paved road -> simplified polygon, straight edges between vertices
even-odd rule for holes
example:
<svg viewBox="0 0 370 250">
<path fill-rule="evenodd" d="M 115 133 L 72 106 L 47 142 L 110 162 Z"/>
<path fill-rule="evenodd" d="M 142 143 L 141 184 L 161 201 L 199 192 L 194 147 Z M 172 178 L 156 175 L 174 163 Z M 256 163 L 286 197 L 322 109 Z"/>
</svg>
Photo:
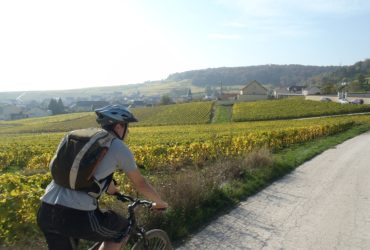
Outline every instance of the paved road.
<svg viewBox="0 0 370 250">
<path fill-rule="evenodd" d="M 243 202 L 235 209 L 229 213 L 217 219 L 193 237 L 178 249 L 370 249 L 370 133 L 366 133 L 343 143 L 334 148 L 327 151 L 302 165 L 293 172 L 270 186 L 256 195 Z"/>
</svg>

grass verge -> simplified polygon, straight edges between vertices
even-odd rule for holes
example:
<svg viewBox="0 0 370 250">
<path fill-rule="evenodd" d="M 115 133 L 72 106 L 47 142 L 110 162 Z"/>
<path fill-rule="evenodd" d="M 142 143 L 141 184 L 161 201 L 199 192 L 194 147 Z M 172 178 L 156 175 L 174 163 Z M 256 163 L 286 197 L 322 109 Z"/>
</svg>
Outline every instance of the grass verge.
<svg viewBox="0 0 370 250">
<path fill-rule="evenodd" d="M 214 118 L 212 122 L 215 123 L 226 123 L 231 121 L 232 105 L 221 105 L 217 104 L 215 107 L 215 113 Z"/>
</svg>

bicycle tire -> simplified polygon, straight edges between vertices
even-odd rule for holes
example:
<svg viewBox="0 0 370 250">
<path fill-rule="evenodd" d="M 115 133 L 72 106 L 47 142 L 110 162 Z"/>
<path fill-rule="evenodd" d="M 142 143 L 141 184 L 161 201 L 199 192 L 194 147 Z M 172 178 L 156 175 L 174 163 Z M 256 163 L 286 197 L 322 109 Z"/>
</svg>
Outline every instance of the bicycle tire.
<svg viewBox="0 0 370 250">
<path fill-rule="evenodd" d="M 173 250 L 173 248 L 170 241 L 168 236 L 167 233 L 162 230 L 158 229 L 154 229 L 145 233 L 145 238 L 148 243 L 148 245 L 149 249 L 154 250 Z M 132 248 L 132 250 L 142 250 L 146 249 L 144 239 L 140 239 L 140 240 L 136 242 Z"/>
</svg>

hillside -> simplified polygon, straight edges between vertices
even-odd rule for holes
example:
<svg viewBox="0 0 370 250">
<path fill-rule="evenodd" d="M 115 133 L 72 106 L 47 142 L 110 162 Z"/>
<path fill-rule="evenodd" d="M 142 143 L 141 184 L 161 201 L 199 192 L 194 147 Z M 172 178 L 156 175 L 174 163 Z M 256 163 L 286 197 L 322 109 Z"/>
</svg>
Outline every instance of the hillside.
<svg viewBox="0 0 370 250">
<path fill-rule="evenodd" d="M 182 125 L 197 124 L 220 123 L 269 120 L 286 119 L 330 115 L 365 112 L 370 112 L 370 105 L 352 105 L 354 104 L 343 105 L 332 102 L 322 102 L 306 100 L 302 98 L 289 98 L 285 99 L 260 101 L 252 102 L 240 102 L 233 105 L 224 106 L 220 103 L 210 101 L 208 102 L 195 102 L 149 107 L 131 108 L 132 111 L 140 122 L 131 124 L 134 127 L 146 127 L 164 125 Z M 64 132 L 75 129 L 98 126 L 95 120 L 96 117 L 94 112 L 83 112 L 43 117 L 22 119 L 11 121 L 0 121 L 0 134 L 23 133 L 31 133 Z"/>
<path fill-rule="evenodd" d="M 191 102 L 193 103 L 188 103 L 139 108 L 133 108 L 132 111 L 138 119 L 139 123 L 133 123 L 132 126 L 138 127 L 142 126 L 165 125 L 205 124 L 209 123 L 211 118 L 211 111 L 213 106 L 213 102 Z M 9 121 L 0 121 L 0 134 L 20 133 L 51 132 L 64 132 L 75 129 L 98 126 L 95 120 L 96 116 L 94 112 L 86 112 L 82 113 L 65 114 L 45 117 L 31 118 Z"/>
<path fill-rule="evenodd" d="M 64 99 L 68 97 L 84 100 L 89 99 L 93 96 L 99 96 L 104 99 L 114 96 L 118 94 L 125 96 L 137 95 L 152 96 L 158 96 L 174 92 L 182 91 L 185 94 L 188 89 L 191 88 L 193 93 L 203 92 L 205 89 L 192 85 L 191 81 L 186 80 L 182 81 L 152 81 L 143 83 L 123 85 L 113 86 L 107 86 L 88 88 L 64 90 L 31 91 L 2 92 L 0 92 L 0 102 L 11 99 L 13 100 L 22 95 L 22 100 L 24 101 L 48 99 L 59 97 Z"/>
<path fill-rule="evenodd" d="M 105 86 L 90 88 L 66 90 L 4 92 L 0 92 L 0 101 L 13 100 L 21 95 L 23 101 L 48 99 L 58 97 L 65 98 L 70 97 L 81 100 L 91 99 L 94 95 L 104 99 L 119 95 L 128 97 L 141 95 L 147 97 L 160 96 L 166 94 L 173 96 L 180 96 L 186 94 L 189 87 L 193 94 L 203 94 L 206 87 L 219 87 L 221 82 L 226 89 L 238 90 L 242 86 L 251 81 L 256 80 L 267 86 L 271 87 L 295 85 L 314 85 L 321 86 L 322 89 L 327 88 L 326 84 L 334 85 L 343 80 L 360 82 L 361 84 L 370 82 L 367 78 L 370 76 L 370 59 L 347 66 L 317 66 L 293 65 L 267 65 L 240 67 L 228 67 L 212 68 L 188 71 L 170 74 L 167 79 L 142 83 L 113 86 Z M 327 93 L 335 92 L 336 88 L 330 85 Z M 361 89 L 356 85 L 354 90 Z"/>
<path fill-rule="evenodd" d="M 293 65 L 263 65 L 259 66 L 239 67 L 230 67 L 214 68 L 182 72 L 169 75 L 167 79 L 169 81 L 191 80 L 194 85 L 199 86 L 219 86 L 221 81 L 225 85 L 242 85 L 254 80 L 256 80 L 267 85 L 280 86 L 295 85 L 299 84 L 303 85 L 308 79 L 317 75 L 330 73 L 340 69 L 342 67 L 332 66 L 315 66 Z"/>
<path fill-rule="evenodd" d="M 369 59 L 362 61 L 358 62 L 353 65 L 339 68 L 339 69 L 335 71 L 328 74 L 324 73 L 321 74 L 313 78 L 313 81 L 322 82 L 332 83 L 336 83 L 343 80 L 357 80 L 362 74 L 363 80 L 366 80 L 366 76 L 370 76 L 370 59 Z"/>
</svg>

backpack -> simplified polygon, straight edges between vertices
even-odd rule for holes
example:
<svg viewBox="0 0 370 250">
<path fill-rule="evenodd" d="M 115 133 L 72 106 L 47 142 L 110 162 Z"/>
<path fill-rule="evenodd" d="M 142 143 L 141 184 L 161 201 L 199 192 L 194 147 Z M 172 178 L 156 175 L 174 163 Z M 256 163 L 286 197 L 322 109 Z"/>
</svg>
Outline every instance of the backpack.
<svg viewBox="0 0 370 250">
<path fill-rule="evenodd" d="M 112 142 L 115 137 L 104 129 L 92 128 L 87 129 L 81 129 L 72 131 L 65 135 L 58 147 L 55 154 L 50 163 L 51 174 L 54 181 L 60 186 L 74 190 L 87 192 L 90 195 L 97 198 L 107 186 L 112 178 L 113 174 L 101 180 L 97 180 L 94 178 L 94 174 L 98 165 L 106 154 Z M 110 181 L 104 181 L 108 179 Z"/>
</svg>

